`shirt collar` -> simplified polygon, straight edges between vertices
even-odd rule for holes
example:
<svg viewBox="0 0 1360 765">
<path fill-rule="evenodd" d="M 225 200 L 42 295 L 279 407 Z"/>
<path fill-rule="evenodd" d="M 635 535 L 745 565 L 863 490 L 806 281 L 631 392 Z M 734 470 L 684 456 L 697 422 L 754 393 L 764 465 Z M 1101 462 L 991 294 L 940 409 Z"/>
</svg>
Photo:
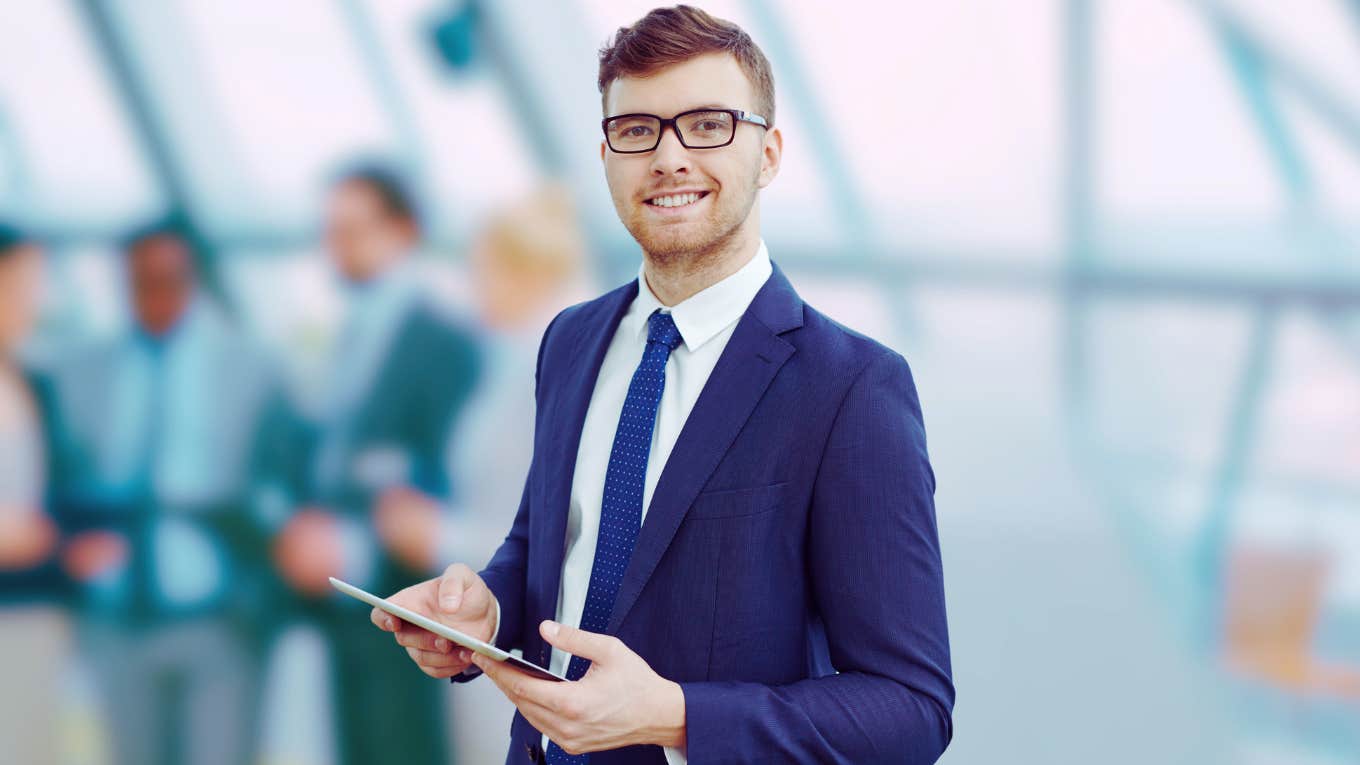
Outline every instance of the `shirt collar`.
<svg viewBox="0 0 1360 765">
<path fill-rule="evenodd" d="M 766 245 L 762 239 L 755 255 L 736 272 L 670 308 L 664 306 L 651 290 L 646 281 L 643 268 L 639 270 L 637 296 L 624 320 L 627 331 L 645 339 L 648 319 L 655 310 L 659 309 L 671 315 L 688 351 L 693 352 L 706 343 L 742 316 L 773 270 Z"/>
</svg>

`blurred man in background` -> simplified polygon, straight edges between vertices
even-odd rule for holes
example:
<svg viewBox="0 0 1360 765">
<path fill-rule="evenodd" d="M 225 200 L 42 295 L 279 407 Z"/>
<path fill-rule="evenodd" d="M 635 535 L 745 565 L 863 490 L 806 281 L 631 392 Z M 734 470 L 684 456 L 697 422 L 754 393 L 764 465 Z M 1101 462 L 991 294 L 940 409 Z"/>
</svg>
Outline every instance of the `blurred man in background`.
<svg viewBox="0 0 1360 765">
<path fill-rule="evenodd" d="M 56 603 L 62 581 L 54 557 L 59 534 L 44 506 L 48 473 L 52 462 L 47 433 L 51 425 L 50 389 L 45 380 L 23 367 L 17 354 L 33 325 L 37 313 L 41 259 L 40 247 L 16 228 L 0 223 L 0 664 L 5 682 L 0 683 L 0 736 L 6 761 L 36 765 L 47 765 L 58 762 L 57 724 L 60 668 L 66 657 L 67 625 Z"/>
<path fill-rule="evenodd" d="M 64 568 L 80 585 L 82 622 L 80 634 L 105 705 L 111 743 L 119 765 L 173 763 L 239 765 L 253 758 L 254 709 L 257 705 L 260 617 L 270 590 L 267 546 L 272 520 L 260 499 L 272 482 L 284 483 L 284 457 L 268 450 L 286 447 L 284 409 L 276 376 L 263 353 L 228 321 L 217 302 L 202 290 L 191 240 L 179 222 L 168 220 L 137 230 L 125 241 L 123 263 L 132 312 L 130 330 L 108 343 L 71 359 L 60 372 L 59 393 L 64 424 L 69 428 L 70 470 L 60 486 L 65 525 L 73 531 L 62 553 Z"/>
<path fill-rule="evenodd" d="M 444 516 L 441 503 L 449 497 L 446 457 L 450 434 L 477 378 L 478 356 L 473 336 L 436 312 L 424 295 L 411 257 L 420 242 L 421 230 L 414 199 L 398 175 L 382 167 L 362 167 L 343 175 L 330 191 L 325 236 L 327 251 L 350 293 L 347 314 L 336 343 L 323 410 L 310 467 L 311 503 L 293 516 L 276 541 L 275 556 L 284 577 L 305 600 L 326 633 L 331 652 L 341 761 L 353 765 L 382 762 L 439 763 L 447 761 L 440 686 L 419 672 L 363 620 L 364 606 L 348 599 L 336 600 L 327 579 L 333 575 L 375 592 L 399 589 L 429 576 L 439 560 Z"/>
</svg>

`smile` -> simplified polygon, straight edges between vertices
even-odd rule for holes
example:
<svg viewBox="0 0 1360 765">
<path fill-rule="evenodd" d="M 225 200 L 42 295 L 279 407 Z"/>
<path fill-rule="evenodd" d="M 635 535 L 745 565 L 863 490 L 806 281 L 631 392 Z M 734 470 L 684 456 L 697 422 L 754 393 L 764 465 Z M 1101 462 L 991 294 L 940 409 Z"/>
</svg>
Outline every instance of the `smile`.
<svg viewBox="0 0 1360 765">
<path fill-rule="evenodd" d="M 710 193 L 706 191 L 671 194 L 655 197 L 645 200 L 646 204 L 653 207 L 670 208 L 677 208 L 686 207 L 695 203 Z"/>
</svg>

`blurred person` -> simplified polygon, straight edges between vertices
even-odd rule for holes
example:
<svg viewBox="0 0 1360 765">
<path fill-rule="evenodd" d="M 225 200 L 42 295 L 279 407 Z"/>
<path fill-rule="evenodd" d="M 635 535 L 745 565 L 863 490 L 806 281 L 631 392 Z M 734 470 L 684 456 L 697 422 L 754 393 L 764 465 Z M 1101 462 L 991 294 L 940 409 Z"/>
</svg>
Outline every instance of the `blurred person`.
<svg viewBox="0 0 1360 765">
<path fill-rule="evenodd" d="M 278 376 L 264 352 L 229 321 L 217 301 L 203 290 L 191 238 L 181 223 L 172 217 L 136 230 L 125 241 L 121 258 L 132 315 L 126 333 L 66 360 L 57 379 L 70 468 L 58 488 L 66 539 L 61 553 L 64 569 L 78 585 L 81 643 L 102 701 L 115 764 L 138 765 L 171 762 L 189 765 L 240 765 L 253 759 L 265 611 L 274 591 L 268 557 L 269 534 L 287 508 L 265 498 L 286 486 L 288 417 Z"/>
<path fill-rule="evenodd" d="M 534 418 L 533 377 L 539 339 L 554 314 L 590 295 L 585 278 L 585 245 L 568 189 L 554 183 L 495 213 L 476 238 L 470 256 L 478 322 L 485 349 L 484 371 L 470 402 L 451 455 L 451 471 L 459 491 L 440 553 L 443 560 L 487 560 L 502 540 L 513 515 L 532 454 Z M 504 730 L 515 709 L 491 683 L 477 683 L 455 688 L 453 742 L 461 762 L 496 762 L 504 753 L 503 742 L 485 732 Z"/>
<path fill-rule="evenodd" d="M 760 231 L 759 192 L 778 175 L 783 143 L 774 121 L 774 85 L 768 62 L 744 30 L 692 7 L 658 9 L 617 33 L 600 55 L 604 173 L 619 217 L 643 250 L 638 278 L 603 296 L 561 312 L 545 331 L 537 359 L 534 450 L 517 515 L 503 544 L 480 574 L 463 563 L 393 596 L 394 601 L 563 674 L 569 683 L 537 679 L 372 609 L 369 616 L 429 675 L 466 682 L 483 672 L 517 706 L 506 762 L 586 763 L 781 762 L 936 762 L 952 739 L 953 685 L 931 471 L 920 404 L 904 357 L 811 309 L 772 262 Z"/>
<path fill-rule="evenodd" d="M 21 363 L 19 352 L 33 325 L 37 312 L 42 256 L 40 246 L 15 227 L 0 222 L 0 666 L 5 680 L 0 686 L 0 737 L 7 761 L 41 765 L 57 763 L 59 754 L 57 729 L 60 675 L 66 661 L 67 621 L 58 603 L 62 580 L 55 558 L 59 533 L 46 508 L 47 481 L 54 462 L 50 444 L 53 415 L 48 381 Z"/>
<path fill-rule="evenodd" d="M 414 198 L 396 173 L 380 166 L 363 166 L 344 173 L 330 189 L 325 230 L 325 249 L 350 294 L 328 379 L 329 386 L 310 464 L 310 503 L 293 516 L 275 541 L 275 558 L 282 575 L 304 599 L 304 607 L 324 630 L 331 656 L 340 760 L 350 765 L 380 762 L 447 762 L 441 691 L 400 655 L 393 656 L 384 637 L 362 622 L 363 606 L 333 594 L 327 579 L 333 575 L 367 589 L 398 590 L 435 572 L 446 520 L 443 506 L 451 493 L 445 457 L 451 433 L 474 385 L 480 365 L 475 337 L 442 314 L 425 295 L 411 258 L 420 242 L 421 228 Z"/>
</svg>

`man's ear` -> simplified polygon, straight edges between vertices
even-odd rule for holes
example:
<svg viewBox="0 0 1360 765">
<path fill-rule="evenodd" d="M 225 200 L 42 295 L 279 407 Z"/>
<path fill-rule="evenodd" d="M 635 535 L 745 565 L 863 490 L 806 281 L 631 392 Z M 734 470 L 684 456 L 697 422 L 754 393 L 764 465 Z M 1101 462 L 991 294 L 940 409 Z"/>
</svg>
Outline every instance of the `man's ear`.
<svg viewBox="0 0 1360 765">
<path fill-rule="evenodd" d="M 604 161 L 606 149 L 606 142 L 603 140 L 601 140 L 600 147 L 600 158 L 602 162 Z"/>
<path fill-rule="evenodd" d="M 782 157 L 782 132 L 777 128 L 772 128 L 767 131 L 763 141 L 762 160 L 761 168 L 757 182 L 758 188 L 765 188 L 772 182 L 778 173 Z"/>
</svg>

